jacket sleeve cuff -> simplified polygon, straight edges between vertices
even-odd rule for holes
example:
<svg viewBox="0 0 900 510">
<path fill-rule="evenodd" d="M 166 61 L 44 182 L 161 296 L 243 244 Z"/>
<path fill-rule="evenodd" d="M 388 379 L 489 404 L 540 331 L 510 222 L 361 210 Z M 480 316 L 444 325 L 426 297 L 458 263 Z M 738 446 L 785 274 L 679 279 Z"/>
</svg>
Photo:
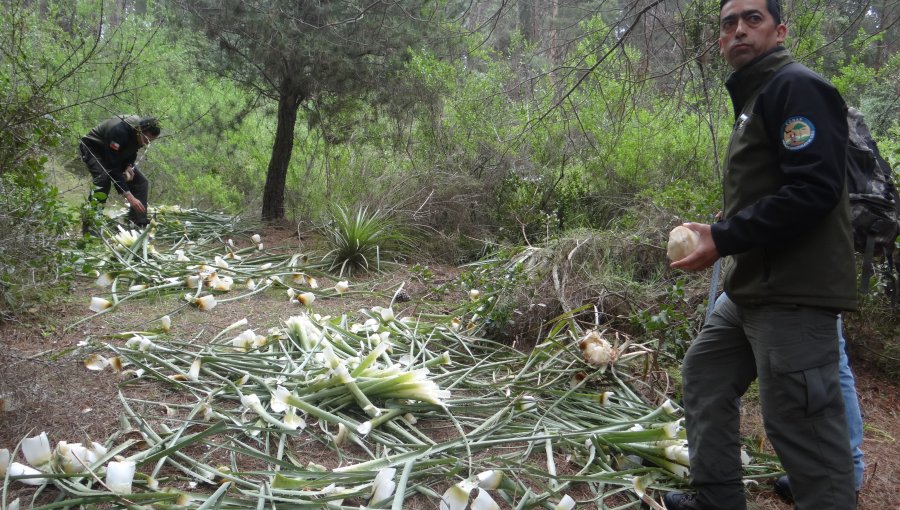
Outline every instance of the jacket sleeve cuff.
<svg viewBox="0 0 900 510">
<path fill-rule="evenodd" d="M 731 255 L 745 251 L 736 240 L 730 229 L 727 221 L 721 221 L 711 225 L 711 235 L 717 250 L 720 256 L 726 256 Z"/>
</svg>

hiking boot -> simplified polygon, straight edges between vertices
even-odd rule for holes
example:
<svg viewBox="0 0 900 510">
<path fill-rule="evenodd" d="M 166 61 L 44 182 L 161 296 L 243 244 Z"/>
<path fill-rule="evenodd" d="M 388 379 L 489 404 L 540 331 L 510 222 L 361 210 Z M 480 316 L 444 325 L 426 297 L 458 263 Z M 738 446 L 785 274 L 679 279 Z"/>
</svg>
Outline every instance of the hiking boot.
<svg viewBox="0 0 900 510">
<path fill-rule="evenodd" d="M 783 501 L 790 504 L 794 502 L 794 500 L 789 478 L 787 475 L 783 475 L 776 480 L 774 484 L 774 491 Z M 859 497 L 859 489 L 856 492 L 856 500 L 858 503 Z"/>
<path fill-rule="evenodd" d="M 667 510 L 704 510 L 696 500 L 696 495 L 676 492 L 670 492 L 665 495 L 663 499 L 664 505 Z"/>
<path fill-rule="evenodd" d="M 774 490 L 777 495 L 784 501 L 788 503 L 793 503 L 794 500 L 790 483 L 790 481 L 787 475 L 785 475 L 780 477 L 775 481 L 774 486 Z"/>
</svg>

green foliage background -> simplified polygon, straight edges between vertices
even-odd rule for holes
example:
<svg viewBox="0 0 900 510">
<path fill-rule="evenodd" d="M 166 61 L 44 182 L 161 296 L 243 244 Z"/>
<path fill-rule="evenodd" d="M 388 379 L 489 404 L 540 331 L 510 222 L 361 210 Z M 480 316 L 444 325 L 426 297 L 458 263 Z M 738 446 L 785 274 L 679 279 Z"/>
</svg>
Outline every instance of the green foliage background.
<svg viewBox="0 0 900 510">
<path fill-rule="evenodd" d="M 451 263 L 474 260 L 496 246 L 546 242 L 580 229 L 640 232 L 644 243 L 661 246 L 669 227 L 686 220 L 708 221 L 719 208 L 719 159 L 730 131 L 732 111 L 721 83 L 728 71 L 715 53 L 717 1 L 663 2 L 648 16 L 638 17 L 625 6 L 610 9 L 592 0 L 559 6 L 554 16 L 540 2 L 523 3 L 512 13 L 506 3 L 486 1 L 441 24 L 442 33 L 458 34 L 454 40 L 409 46 L 404 74 L 386 90 L 372 86 L 369 92 L 341 98 L 324 92 L 300 110 L 287 182 L 285 207 L 289 221 L 323 224 L 335 207 L 381 209 L 429 234 L 419 243 L 425 252 Z M 151 178 L 151 204 L 174 204 L 252 216 L 258 215 L 275 129 L 276 102 L 239 86 L 224 70 L 215 73 L 208 57 L 220 50 L 202 33 L 176 21 L 185 13 L 169 1 L 120 2 L 95 0 L 12 1 L 0 3 L 0 93 L 0 178 L 5 191 L 0 218 L 10 234 L 0 234 L 0 284 L 9 307 L 25 306 L 27 293 L 69 273 L 63 249 L 78 242 L 76 221 L 89 181 L 77 154 L 78 139 L 101 120 L 124 112 L 160 117 L 164 135 L 143 154 L 140 166 Z M 896 21 L 873 15 L 891 15 L 878 1 L 865 13 L 849 2 L 796 2 L 784 5 L 791 32 L 786 44 L 797 57 L 833 81 L 848 101 L 863 110 L 887 161 L 900 169 L 900 56 Z M 38 257 L 27 258 L 14 248 L 27 238 Z M 648 274 L 666 270 L 661 256 Z M 25 214 L 41 219 L 36 224 L 19 221 Z"/>
</svg>

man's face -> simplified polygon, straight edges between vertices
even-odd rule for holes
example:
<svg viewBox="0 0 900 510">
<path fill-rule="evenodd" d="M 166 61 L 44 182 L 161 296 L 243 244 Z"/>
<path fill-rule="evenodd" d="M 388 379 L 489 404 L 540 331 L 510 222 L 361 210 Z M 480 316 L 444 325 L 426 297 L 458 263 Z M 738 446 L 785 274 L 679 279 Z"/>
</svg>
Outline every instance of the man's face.
<svg viewBox="0 0 900 510">
<path fill-rule="evenodd" d="M 720 53 L 735 71 L 755 58 L 780 44 L 784 41 L 787 31 L 785 24 L 775 24 L 774 19 L 767 9 L 765 0 L 732 0 L 724 5 L 720 13 L 720 37 L 719 41 Z"/>
<path fill-rule="evenodd" d="M 141 133 L 143 132 L 137 131 L 139 146 L 143 147 L 147 145 L 158 137 L 156 135 Z"/>
</svg>

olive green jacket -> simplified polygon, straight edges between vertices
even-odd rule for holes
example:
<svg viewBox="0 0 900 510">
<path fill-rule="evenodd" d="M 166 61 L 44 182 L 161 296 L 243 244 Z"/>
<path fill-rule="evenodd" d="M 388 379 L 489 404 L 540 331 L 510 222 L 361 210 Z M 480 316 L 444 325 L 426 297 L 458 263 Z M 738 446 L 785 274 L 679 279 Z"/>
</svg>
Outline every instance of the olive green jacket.
<svg viewBox="0 0 900 510">
<path fill-rule="evenodd" d="M 733 101 L 736 120 L 725 161 L 723 188 L 723 221 L 712 226 L 712 236 L 720 255 L 731 257 L 726 263 L 725 290 L 733 301 L 741 305 L 769 304 L 776 303 L 823 307 L 836 310 L 853 310 L 857 306 L 854 256 L 847 189 L 845 183 L 847 139 L 846 106 L 838 91 L 823 78 L 796 62 L 784 48 L 777 47 L 733 73 L 726 84 Z"/>
</svg>

